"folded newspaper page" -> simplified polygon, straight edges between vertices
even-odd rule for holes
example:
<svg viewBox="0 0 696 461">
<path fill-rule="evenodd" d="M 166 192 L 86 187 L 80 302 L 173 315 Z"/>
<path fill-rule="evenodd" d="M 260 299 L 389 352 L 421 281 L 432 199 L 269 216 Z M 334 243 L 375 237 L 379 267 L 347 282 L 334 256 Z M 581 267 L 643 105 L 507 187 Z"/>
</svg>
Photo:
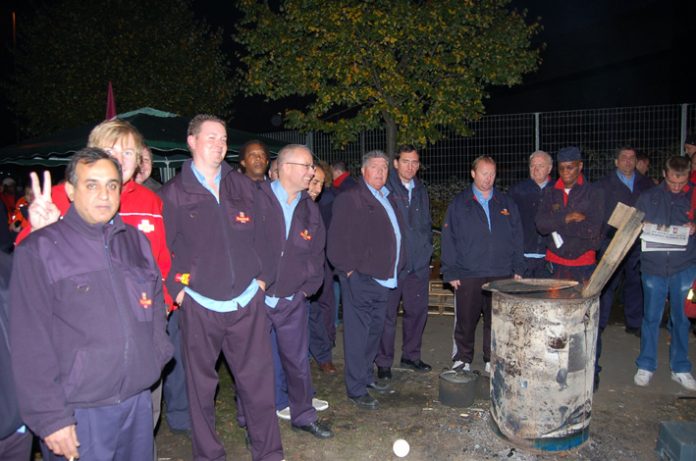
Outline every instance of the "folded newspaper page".
<svg viewBox="0 0 696 461">
<path fill-rule="evenodd" d="M 643 226 L 643 231 L 641 235 L 641 251 L 685 251 L 688 243 L 689 235 L 689 226 L 661 226 L 651 223 L 645 223 Z"/>
</svg>

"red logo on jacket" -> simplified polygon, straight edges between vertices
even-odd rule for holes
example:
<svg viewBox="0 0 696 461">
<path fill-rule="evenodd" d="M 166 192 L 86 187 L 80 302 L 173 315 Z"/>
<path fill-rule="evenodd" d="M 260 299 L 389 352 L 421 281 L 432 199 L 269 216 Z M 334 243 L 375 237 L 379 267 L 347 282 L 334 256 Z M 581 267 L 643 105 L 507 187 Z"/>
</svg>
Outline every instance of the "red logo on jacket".
<svg viewBox="0 0 696 461">
<path fill-rule="evenodd" d="M 139 304 L 145 309 L 149 308 L 152 304 L 152 300 L 148 298 L 147 293 L 143 292 L 142 292 L 139 300 Z"/>
<path fill-rule="evenodd" d="M 245 214 L 246 213 L 240 211 L 238 215 L 235 217 L 235 221 L 244 224 L 250 222 L 251 218 Z"/>
<path fill-rule="evenodd" d="M 300 235 L 303 239 L 308 241 L 312 239 L 312 237 L 309 233 L 307 229 L 304 229 L 300 234 Z"/>
</svg>

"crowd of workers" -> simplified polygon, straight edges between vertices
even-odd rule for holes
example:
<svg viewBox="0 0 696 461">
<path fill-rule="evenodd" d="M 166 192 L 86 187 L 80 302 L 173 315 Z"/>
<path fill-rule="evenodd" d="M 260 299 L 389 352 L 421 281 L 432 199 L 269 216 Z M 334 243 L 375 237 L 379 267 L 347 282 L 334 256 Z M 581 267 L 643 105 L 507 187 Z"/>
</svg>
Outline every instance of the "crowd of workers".
<svg viewBox="0 0 696 461">
<path fill-rule="evenodd" d="M 41 181 L 33 172 L 24 197 L 15 201 L 12 181 L 4 180 L 2 205 L 8 214 L 7 236 L 19 233 L 0 253 L 0 367 L 11 371 L 0 378 L 1 410 L 0 459 L 27 461 L 36 434 L 45 460 L 157 460 L 153 434 L 163 409 L 170 429 L 190 434 L 194 460 L 225 460 L 225 450 L 215 426 L 216 363 L 221 352 L 235 380 L 238 424 L 245 430 L 252 460 L 284 459 L 278 419 L 289 420 L 292 428 L 323 440 L 334 436 L 332 428 L 318 416 L 330 403 L 316 397 L 309 364 L 312 357 L 322 373 L 338 373 L 332 357 L 339 297 L 343 315 L 344 382 L 348 399 L 363 410 L 379 410 L 378 395 L 396 392 L 392 385 L 397 313 L 403 308 L 403 342 L 398 366 L 428 373 L 432 367 L 421 359 L 421 344 L 428 313 L 428 285 L 433 248 L 431 212 L 427 188 L 417 176 L 421 163 L 417 148 L 402 145 L 392 159 L 378 149 L 363 155 L 359 179 L 351 176 L 344 162 L 318 163 L 307 146 L 292 144 L 282 148 L 273 162 L 264 143 L 254 140 L 241 147 L 239 172 L 228 165 L 226 122 L 209 114 L 192 118 L 186 138 L 192 156 L 173 179 L 162 185 L 150 178 L 153 157 L 139 132 L 127 122 L 112 119 L 93 128 L 86 148 L 75 153 L 67 167 L 65 180 L 52 187 L 50 174 Z M 642 159 L 631 146 L 617 148 L 614 171 L 593 185 L 584 179 L 582 151 L 570 145 L 556 153 L 558 180 L 552 180 L 553 159 L 547 152 L 535 151 L 529 158 L 530 177 L 504 192 L 495 187 L 496 161 L 480 155 L 471 165 L 471 185 L 456 196 L 446 212 L 441 238 L 441 276 L 455 291 L 452 369 L 470 371 L 474 356 L 476 327 L 483 316 L 483 373 L 491 371 L 491 298 L 480 288 L 486 282 L 508 278 L 559 278 L 587 282 L 614 233 L 607 220 L 618 201 L 640 209 L 650 224 L 688 227 L 688 244 L 679 251 L 643 251 L 636 243 L 602 293 L 594 388 L 599 388 L 601 340 L 618 287 L 622 287 L 627 332 L 641 337 L 635 384 L 646 387 L 657 368 L 657 341 L 666 298 L 670 298 L 670 367 L 673 379 L 689 390 L 696 391 L 688 354 L 689 321 L 683 307 L 696 276 L 695 199 L 690 157 L 674 156 L 667 159 L 659 185 L 637 168 Z M 685 152 L 696 153 L 696 139 L 689 137 Z"/>
</svg>

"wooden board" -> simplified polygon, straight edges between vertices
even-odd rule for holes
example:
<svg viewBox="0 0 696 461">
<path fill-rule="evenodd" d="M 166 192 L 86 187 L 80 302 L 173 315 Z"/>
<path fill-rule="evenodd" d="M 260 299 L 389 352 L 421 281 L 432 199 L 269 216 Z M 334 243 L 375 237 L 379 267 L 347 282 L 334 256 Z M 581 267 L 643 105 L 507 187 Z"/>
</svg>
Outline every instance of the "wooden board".
<svg viewBox="0 0 696 461">
<path fill-rule="evenodd" d="M 611 277 L 640 234 L 642 229 L 642 221 L 644 217 L 644 213 L 634 208 L 619 202 L 613 212 L 608 222 L 612 227 L 618 228 L 602 258 L 599 262 L 589 281 L 582 291 L 582 296 L 586 298 L 597 296 Z"/>
</svg>

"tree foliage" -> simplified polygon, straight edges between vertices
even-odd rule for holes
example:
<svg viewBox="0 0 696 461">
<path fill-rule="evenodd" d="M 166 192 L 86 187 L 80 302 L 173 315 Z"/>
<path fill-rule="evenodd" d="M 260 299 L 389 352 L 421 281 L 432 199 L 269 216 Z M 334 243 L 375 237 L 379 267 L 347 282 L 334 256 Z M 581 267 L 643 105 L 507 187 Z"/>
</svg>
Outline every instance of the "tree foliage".
<svg viewBox="0 0 696 461">
<path fill-rule="evenodd" d="M 19 23 L 18 50 L 16 54 L 16 70 L 9 88 L 9 97 L 15 107 L 20 127 L 28 135 L 102 120 L 105 114 L 107 87 L 109 80 L 113 84 L 117 108 L 120 113 L 146 106 L 186 115 L 205 111 L 227 117 L 235 89 L 228 59 L 221 50 L 223 32 L 211 30 L 207 24 L 196 19 L 185 0 L 102 0 L 96 1 L 62 0 L 38 11 L 28 24 Z"/>
<path fill-rule="evenodd" d="M 353 140 L 363 130 L 386 126 L 388 149 L 392 151 L 396 142 L 407 142 L 422 146 L 440 139 L 442 127 L 450 127 L 463 136 L 471 133 L 467 123 L 483 115 L 487 89 L 492 85 L 515 85 L 521 83 L 522 75 L 535 70 L 540 60 L 538 51 L 530 43 L 541 27 L 537 22 L 527 23 L 525 14 L 509 10 L 509 0 L 334 1 L 312 0 L 285 0 L 275 9 L 255 0 L 240 0 L 240 8 L 246 15 L 237 27 L 236 40 L 245 47 L 243 85 L 247 94 L 260 94 L 273 101 L 295 95 L 310 97 L 310 102 L 305 110 L 290 109 L 285 113 L 288 126 L 306 131 L 315 130 L 332 133 L 339 146 Z"/>
</svg>

